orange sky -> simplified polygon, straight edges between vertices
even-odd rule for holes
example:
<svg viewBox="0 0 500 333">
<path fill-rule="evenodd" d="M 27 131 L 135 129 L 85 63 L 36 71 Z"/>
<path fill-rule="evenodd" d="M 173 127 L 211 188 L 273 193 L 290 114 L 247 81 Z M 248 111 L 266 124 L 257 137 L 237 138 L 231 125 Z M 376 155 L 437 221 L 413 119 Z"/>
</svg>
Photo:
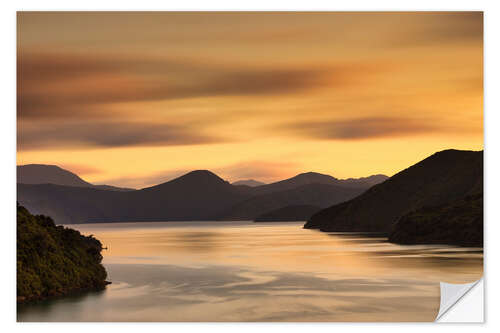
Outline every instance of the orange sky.
<svg viewBox="0 0 500 333">
<path fill-rule="evenodd" d="M 18 164 L 39 163 L 59 165 L 77 173 L 87 181 L 121 186 L 142 187 L 162 182 L 194 169 L 210 169 L 229 181 L 247 178 L 270 182 L 308 171 L 326 173 L 339 178 L 358 177 L 379 173 L 392 175 L 438 150 L 450 148 L 479 150 L 483 148 L 483 13 L 172 13 L 97 12 L 51 13 L 19 12 L 18 17 Z"/>
</svg>

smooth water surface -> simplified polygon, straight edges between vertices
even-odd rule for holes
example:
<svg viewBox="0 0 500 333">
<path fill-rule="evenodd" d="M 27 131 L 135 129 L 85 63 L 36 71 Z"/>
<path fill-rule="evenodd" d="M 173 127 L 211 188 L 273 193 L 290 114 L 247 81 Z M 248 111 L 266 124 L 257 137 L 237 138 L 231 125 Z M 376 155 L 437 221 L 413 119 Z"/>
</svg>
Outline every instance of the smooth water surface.
<svg viewBox="0 0 500 333">
<path fill-rule="evenodd" d="M 327 233 L 302 228 L 303 223 L 201 222 L 158 222 L 154 223 L 118 223 L 70 225 L 87 235 L 93 233 L 108 249 L 103 251 L 105 267 L 112 282 L 105 291 L 20 306 L 18 312 L 18 321 L 433 321 L 438 313 L 439 303 L 439 282 L 462 283 L 475 281 L 482 276 L 483 253 L 481 248 L 464 248 L 445 246 L 400 246 L 386 242 L 386 238 L 374 235 Z"/>
</svg>

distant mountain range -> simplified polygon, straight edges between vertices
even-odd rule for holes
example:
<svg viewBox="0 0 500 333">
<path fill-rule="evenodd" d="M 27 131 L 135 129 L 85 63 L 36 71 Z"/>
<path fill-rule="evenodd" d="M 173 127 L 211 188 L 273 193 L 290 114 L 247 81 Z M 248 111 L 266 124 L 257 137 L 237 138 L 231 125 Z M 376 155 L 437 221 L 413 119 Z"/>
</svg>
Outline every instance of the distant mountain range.
<svg viewBox="0 0 500 333">
<path fill-rule="evenodd" d="M 365 190 L 373 185 L 384 181 L 390 177 L 383 175 L 374 175 L 357 179 L 351 178 L 343 180 L 324 174 L 312 172 L 308 172 L 306 173 L 302 173 L 294 177 L 273 183 L 264 185 L 257 187 L 257 191 L 260 193 L 268 193 L 287 190 L 296 188 L 300 186 L 314 184 L 321 184 L 337 186 L 348 188 L 357 188 L 363 190 Z"/>
<path fill-rule="evenodd" d="M 60 224 L 99 222 L 114 222 L 192 220 L 251 220 L 266 212 L 291 205 L 312 205 L 324 207 L 350 199 L 368 189 L 374 179 L 383 179 L 380 175 L 354 180 L 339 180 L 333 177 L 316 173 L 305 173 L 280 182 L 252 187 L 231 184 L 208 170 L 197 170 L 165 183 L 139 190 L 119 189 L 93 185 L 84 181 L 73 173 L 54 166 L 41 166 L 35 167 L 19 166 L 18 170 L 17 201 L 34 213 L 48 215 Z M 36 178 L 36 170 L 40 170 L 40 177 Z"/>
<path fill-rule="evenodd" d="M 382 232 L 389 235 L 389 241 L 404 244 L 451 244 L 467 246 L 483 246 L 483 151 L 444 150 L 436 153 L 389 178 L 383 175 L 354 179 L 340 179 L 327 175 L 311 172 L 303 173 L 288 179 L 269 184 L 261 184 L 251 179 L 231 184 L 210 171 L 202 170 L 193 171 L 170 181 L 140 190 L 125 189 L 104 185 L 94 185 L 85 181 L 73 173 L 55 166 L 39 165 L 18 166 L 17 201 L 35 214 L 50 215 L 59 224 L 99 222 L 122 222 L 204 220 L 240 220 L 277 221 L 308 220 L 304 227 L 330 232 Z"/>
<path fill-rule="evenodd" d="M 465 226 L 471 231 L 469 243 L 482 244 L 483 155 L 482 151 L 445 150 L 437 153 L 402 171 L 383 182 L 374 186 L 356 198 L 319 211 L 310 218 L 304 227 L 332 232 L 392 232 L 392 241 L 404 243 L 417 243 L 432 239 L 432 243 L 441 242 L 461 245 L 466 243 L 460 234 Z M 415 222 L 425 220 L 425 232 L 423 224 Z M 480 208 L 473 210 L 466 210 L 472 206 Z M 467 199 L 470 195 L 474 200 Z M 481 233 L 481 240 L 477 239 Z"/>
<path fill-rule="evenodd" d="M 240 180 L 232 183 L 232 185 L 237 185 L 235 186 L 241 185 L 253 187 L 264 185 L 265 185 L 265 183 L 251 179 L 246 179 L 248 180 Z"/>
<path fill-rule="evenodd" d="M 17 183 L 30 184 L 52 184 L 69 186 L 80 187 L 86 187 L 109 190 L 122 191 L 130 191 L 135 189 L 117 187 L 109 185 L 95 185 L 85 181 L 77 175 L 56 165 L 32 164 L 24 165 L 17 166 Z"/>
<path fill-rule="evenodd" d="M 328 184 L 317 183 L 313 183 L 291 187 L 287 184 L 280 182 L 279 186 L 271 188 L 264 184 L 264 189 L 257 188 L 257 194 L 232 206 L 221 215 L 223 220 L 253 220 L 263 214 L 268 213 L 277 209 L 292 205 L 309 205 L 318 206 L 322 208 L 351 199 L 365 191 L 370 186 L 362 187 L 354 187 L 354 188 Z"/>
</svg>

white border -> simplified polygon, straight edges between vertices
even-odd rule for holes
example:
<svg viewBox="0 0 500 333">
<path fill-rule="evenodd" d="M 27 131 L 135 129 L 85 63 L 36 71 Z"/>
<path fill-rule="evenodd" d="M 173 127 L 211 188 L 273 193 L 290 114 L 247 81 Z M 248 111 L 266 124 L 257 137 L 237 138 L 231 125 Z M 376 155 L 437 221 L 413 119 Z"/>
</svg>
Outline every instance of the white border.
<svg viewBox="0 0 500 333">
<path fill-rule="evenodd" d="M 498 302 L 493 295 L 500 295 L 498 286 L 499 276 L 499 266 L 490 263 L 498 263 L 500 228 L 500 216 L 497 209 L 499 197 L 500 179 L 499 147 L 500 107 L 498 100 L 500 85 L 499 58 L 500 12 L 498 8 L 499 1 L 463 1 L 459 0 L 451 1 L 425 0 L 409 2 L 393 0 L 336 2 L 308 0 L 297 1 L 293 0 L 281 1 L 257 0 L 242 2 L 213 0 L 209 1 L 183 1 L 162 3 L 148 0 L 134 1 L 124 0 L 116 1 L 88 0 L 84 2 L 52 1 L 2 1 L 0 14 L 1 18 L 2 50 L 0 54 L 2 105 L 0 113 L 1 139 L 2 144 L 0 213 L 2 228 L 1 244 L 3 261 L 0 284 L 2 291 L 0 299 L 1 303 L 2 328 L 4 332 L 15 330 L 62 332 L 86 332 L 93 330 L 112 332 L 135 332 L 138 328 L 161 332 L 168 330 L 183 331 L 238 332 L 270 331 L 278 329 L 285 329 L 290 332 L 301 332 L 306 329 L 313 329 L 319 332 L 330 332 L 339 328 L 343 331 L 356 331 L 360 329 L 368 329 L 374 332 L 400 331 L 419 332 L 423 329 L 428 330 L 437 330 L 449 329 L 455 332 L 468 332 L 481 328 L 499 328 Z M 426 10 L 485 10 L 485 86 L 485 210 L 486 214 L 485 233 L 485 276 L 486 294 L 485 315 L 486 325 L 471 324 L 357 324 L 351 323 L 289 324 L 156 324 L 152 323 L 140 324 L 94 324 L 90 323 L 62 324 L 15 324 L 15 204 L 15 191 L 16 87 L 15 83 L 16 67 L 16 14 L 17 10 L 218 10 L 258 10 L 329 11 L 403 11 Z"/>
</svg>

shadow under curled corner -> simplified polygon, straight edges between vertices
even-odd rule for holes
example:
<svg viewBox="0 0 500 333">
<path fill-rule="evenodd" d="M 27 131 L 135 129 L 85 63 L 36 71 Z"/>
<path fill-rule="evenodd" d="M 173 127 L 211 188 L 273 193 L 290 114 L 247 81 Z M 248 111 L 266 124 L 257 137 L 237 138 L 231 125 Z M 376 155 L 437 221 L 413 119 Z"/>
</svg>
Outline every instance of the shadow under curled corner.
<svg viewBox="0 0 500 333">
<path fill-rule="evenodd" d="M 479 323 L 484 322 L 484 277 L 471 283 L 463 284 L 453 284 L 442 282 L 440 282 L 440 309 L 435 321 L 441 323 L 445 322 L 454 323 L 460 322 Z"/>
</svg>

